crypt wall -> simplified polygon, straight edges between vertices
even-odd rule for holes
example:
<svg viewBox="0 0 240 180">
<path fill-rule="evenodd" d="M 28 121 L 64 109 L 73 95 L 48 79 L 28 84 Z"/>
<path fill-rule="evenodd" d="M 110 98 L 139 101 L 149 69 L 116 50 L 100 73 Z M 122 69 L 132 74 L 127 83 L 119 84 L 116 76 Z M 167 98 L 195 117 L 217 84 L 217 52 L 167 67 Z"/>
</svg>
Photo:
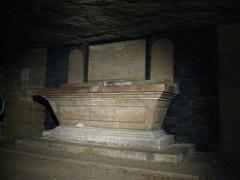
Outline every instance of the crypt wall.
<svg viewBox="0 0 240 180">
<path fill-rule="evenodd" d="M 239 162 L 240 158 L 240 143 L 239 139 L 240 135 L 240 113 L 239 109 L 240 105 L 240 94 L 239 96 L 240 88 L 240 53 L 239 49 L 240 39 L 240 26 L 239 22 L 234 24 L 229 24 L 218 26 L 218 41 L 219 69 L 219 91 L 220 113 L 220 121 L 221 125 L 220 127 L 222 148 L 225 158 L 233 162 Z"/>
<path fill-rule="evenodd" d="M 200 150 L 215 150 L 218 143 L 215 139 L 218 139 L 218 95 L 217 91 L 216 42 L 216 29 L 212 27 L 184 31 L 179 31 L 174 33 L 174 38 L 170 41 L 175 45 L 175 50 L 169 42 L 169 48 L 165 49 L 175 52 L 175 79 L 180 89 L 180 94 L 172 104 L 165 120 L 165 124 L 164 128 L 171 134 L 175 134 L 179 142 L 195 142 Z M 72 72 L 68 72 L 68 66 L 72 66 L 69 60 L 75 61 L 78 57 L 78 53 L 72 51 L 68 48 L 53 48 L 49 49 L 29 50 L 24 51 L 15 57 L 12 62 L 7 63 L 6 86 L 5 95 L 10 106 L 6 115 L 6 122 L 5 132 L 10 135 L 16 135 L 23 136 L 34 135 L 39 136 L 44 124 L 48 130 L 56 126 L 47 113 L 46 121 L 44 111 L 42 106 L 31 100 L 30 97 L 43 87 L 58 87 L 62 84 L 66 84 L 68 80 L 68 76 L 73 77 L 71 73 L 76 73 L 76 69 Z M 155 57 L 159 57 L 164 56 L 163 52 L 152 57 L 152 77 L 158 78 L 154 75 L 157 71 Z M 29 71 L 24 70 L 23 75 L 29 74 L 30 79 L 27 81 L 21 81 L 21 69 L 29 69 Z M 173 73 L 172 68 L 168 68 L 169 76 Z M 152 50 L 154 53 L 156 46 L 162 46 L 160 41 Z M 76 83 L 76 79 L 70 77 L 72 83 Z M 143 79 L 144 70 L 139 75 Z M 171 61 L 174 57 L 166 56 Z M 159 69 L 159 73 L 164 72 Z M 142 68 L 146 64 L 142 64 Z M 80 77 L 80 70 L 78 76 Z"/>
<path fill-rule="evenodd" d="M 14 52 L 9 53 L 4 56 L 5 67 L 5 78 L 4 85 L 0 84 L 4 91 L 3 95 L 6 101 L 6 111 L 4 119 L 4 127 L 3 131 L 4 135 L 11 136 L 40 136 L 42 131 L 44 128 L 44 119 L 45 115 L 43 106 L 33 101 L 33 95 L 36 95 L 41 88 L 45 87 L 46 66 L 47 58 L 47 49 L 41 48 L 43 49 L 31 49 Z"/>
<path fill-rule="evenodd" d="M 215 27 L 205 27 L 196 29 L 181 31 L 176 31 L 174 40 L 175 50 L 175 81 L 179 88 L 179 94 L 170 107 L 165 122 L 165 128 L 167 132 L 176 135 L 176 140 L 180 142 L 195 142 L 198 150 L 209 151 L 215 151 L 218 149 L 219 139 L 219 134 L 218 130 L 219 126 L 218 117 L 218 108 L 217 63 L 217 36 Z"/>
</svg>

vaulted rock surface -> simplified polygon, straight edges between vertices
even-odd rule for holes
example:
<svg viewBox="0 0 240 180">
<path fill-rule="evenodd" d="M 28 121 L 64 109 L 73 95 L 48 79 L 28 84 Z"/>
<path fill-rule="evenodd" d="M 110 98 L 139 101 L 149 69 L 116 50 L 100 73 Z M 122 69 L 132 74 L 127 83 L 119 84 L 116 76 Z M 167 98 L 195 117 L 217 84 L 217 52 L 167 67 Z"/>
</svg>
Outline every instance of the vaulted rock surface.
<svg viewBox="0 0 240 180">
<path fill-rule="evenodd" d="M 219 1 L 205 1 L 195 0 L 191 1 L 181 0 L 162 1 L 152 0 L 96 0 L 81 0 L 77 1 L 71 0 L 64 0 L 60 1 L 52 0 L 36 0 L 30 1 L 26 0 L 10 1 L 4 0 L 0 2 L 1 11 L 0 21 L 2 28 L 0 38 L 2 42 L 9 47 L 42 47 L 59 46 L 75 44 L 80 44 L 84 42 L 96 42 L 108 40 L 135 38 L 165 30 L 167 31 L 172 30 L 185 29 L 236 20 L 239 18 L 239 8 L 234 1 L 229 1 L 225 0 Z"/>
</svg>

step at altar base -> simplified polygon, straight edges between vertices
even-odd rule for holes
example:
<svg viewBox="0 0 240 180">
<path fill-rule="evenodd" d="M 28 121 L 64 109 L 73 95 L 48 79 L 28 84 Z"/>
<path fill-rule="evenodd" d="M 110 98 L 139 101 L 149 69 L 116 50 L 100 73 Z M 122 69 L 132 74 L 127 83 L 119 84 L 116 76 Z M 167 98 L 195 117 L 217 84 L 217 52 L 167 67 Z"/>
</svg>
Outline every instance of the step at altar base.
<svg viewBox="0 0 240 180">
<path fill-rule="evenodd" d="M 72 153 L 92 155 L 103 156 L 114 158 L 134 160 L 144 161 L 151 162 L 168 163 L 176 165 L 183 161 L 188 157 L 193 156 L 194 152 L 195 146 L 191 144 L 174 144 L 170 145 L 164 150 L 137 149 L 120 147 L 100 146 L 101 145 L 84 144 L 55 140 L 49 140 L 41 138 L 27 138 L 25 139 L 18 139 L 14 142 L 17 144 L 21 144 L 27 147 L 32 148 L 51 150 L 63 151 Z"/>
<path fill-rule="evenodd" d="M 97 128 L 80 128 L 63 126 L 59 126 L 52 130 L 44 131 L 42 138 L 50 140 L 59 140 L 68 142 L 72 142 L 84 144 L 99 145 L 108 147 L 112 147 L 136 149 L 162 150 L 166 149 L 170 145 L 174 143 L 174 135 L 168 135 L 162 130 L 137 130 L 119 129 Z"/>
</svg>

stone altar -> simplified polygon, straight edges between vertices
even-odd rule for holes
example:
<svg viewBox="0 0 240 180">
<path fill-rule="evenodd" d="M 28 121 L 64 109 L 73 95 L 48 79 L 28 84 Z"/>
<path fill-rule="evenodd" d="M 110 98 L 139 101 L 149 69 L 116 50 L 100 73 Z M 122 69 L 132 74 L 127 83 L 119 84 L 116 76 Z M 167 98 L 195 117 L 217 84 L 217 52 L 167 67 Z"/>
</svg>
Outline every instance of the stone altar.
<svg viewBox="0 0 240 180">
<path fill-rule="evenodd" d="M 193 154 L 194 146 L 190 144 L 180 144 L 174 143 L 174 136 L 166 134 L 162 127 L 163 122 L 170 103 L 177 93 L 175 84 L 173 82 L 173 76 L 174 48 L 170 41 L 163 39 L 157 40 L 153 45 L 151 51 L 151 62 L 146 57 L 147 42 L 143 39 L 141 40 L 136 40 L 97 45 L 89 46 L 89 56 L 85 49 L 78 49 L 70 54 L 69 59 L 69 70 L 68 83 L 56 88 L 48 88 L 43 90 L 40 95 L 48 100 L 58 120 L 60 125 L 54 129 L 43 132 L 43 136 L 35 144 L 33 140 L 26 144 L 34 144 L 40 147 L 62 149 L 76 153 L 83 153 L 106 156 L 112 157 L 148 161 L 178 163 L 187 155 Z M 151 63 L 151 69 L 147 68 L 147 64 Z"/>
<path fill-rule="evenodd" d="M 163 149 L 167 147 L 167 145 L 173 143 L 174 139 L 173 135 L 166 135 L 164 131 L 161 127 L 170 102 L 175 96 L 176 91 L 173 85 L 166 83 L 152 83 L 151 81 L 137 82 L 109 83 L 105 81 L 103 83 L 93 84 L 90 83 L 79 86 L 72 86 L 66 85 L 60 88 L 52 88 L 46 89 L 41 92 L 41 95 L 48 100 L 52 107 L 55 114 L 59 121 L 60 126 L 52 130 L 43 132 L 44 138 L 57 139 L 67 141 L 78 142 L 88 144 L 114 146 L 143 149 Z"/>
</svg>

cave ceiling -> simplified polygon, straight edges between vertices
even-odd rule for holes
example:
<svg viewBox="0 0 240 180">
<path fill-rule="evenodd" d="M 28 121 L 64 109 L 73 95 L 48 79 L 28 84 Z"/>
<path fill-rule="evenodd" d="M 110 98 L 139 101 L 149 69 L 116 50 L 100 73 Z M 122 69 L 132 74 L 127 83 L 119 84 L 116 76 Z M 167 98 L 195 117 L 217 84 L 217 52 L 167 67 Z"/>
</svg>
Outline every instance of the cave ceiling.
<svg viewBox="0 0 240 180">
<path fill-rule="evenodd" d="M 1 16 L 0 15 L 1 31 L 0 37 L 1 39 L 1 44 L 7 47 L 49 47 L 70 45 L 79 44 L 86 42 L 92 42 L 109 41 L 121 39 L 136 38 L 164 31 L 172 31 L 214 25 L 229 22 L 238 21 L 240 16 L 239 7 L 235 1 L 193 0 L 170 0 L 166 1 L 156 0 L 74 0 L 20 0 L 16 1 L 0 0 Z"/>
</svg>

